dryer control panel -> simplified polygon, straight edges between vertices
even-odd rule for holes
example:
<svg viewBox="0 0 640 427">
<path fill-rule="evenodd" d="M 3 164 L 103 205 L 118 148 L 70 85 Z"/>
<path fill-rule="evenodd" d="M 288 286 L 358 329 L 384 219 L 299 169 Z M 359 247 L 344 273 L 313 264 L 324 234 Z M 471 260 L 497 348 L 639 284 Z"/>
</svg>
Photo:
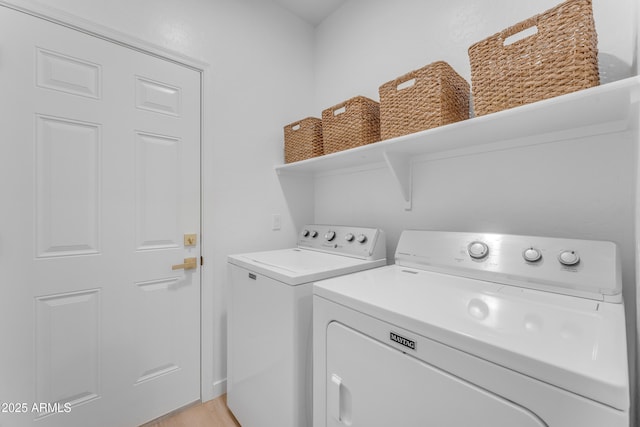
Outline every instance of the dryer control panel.
<svg viewBox="0 0 640 427">
<path fill-rule="evenodd" d="M 432 271 L 436 271 L 493 282 L 613 302 L 621 302 L 621 277 L 619 255 L 616 246 L 613 242 L 486 233 L 470 233 L 409 230 L 403 232 L 396 250 L 396 264 Z"/>
<path fill-rule="evenodd" d="M 384 234 L 382 230 L 375 228 L 371 228 L 351 226 L 308 224 L 303 227 L 298 237 L 298 247 L 313 250 L 355 257 L 365 259 L 382 259 L 386 257 L 386 244 Z"/>
</svg>

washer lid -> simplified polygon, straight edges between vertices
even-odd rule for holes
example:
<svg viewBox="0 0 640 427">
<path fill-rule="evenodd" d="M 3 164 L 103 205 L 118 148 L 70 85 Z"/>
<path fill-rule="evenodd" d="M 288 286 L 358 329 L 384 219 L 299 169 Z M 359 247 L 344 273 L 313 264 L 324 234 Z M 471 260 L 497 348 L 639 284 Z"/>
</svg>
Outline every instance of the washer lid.
<svg viewBox="0 0 640 427">
<path fill-rule="evenodd" d="M 623 304 L 609 303 L 488 282 L 394 265 L 328 280 L 314 284 L 314 294 L 356 310 L 505 367 L 623 411 L 629 410 L 629 392 L 624 309 Z"/>
<path fill-rule="evenodd" d="M 371 268 L 383 266 L 386 264 L 386 259 L 371 260 L 361 259 L 340 255 L 330 254 L 312 250 L 295 248 L 280 250 L 231 255 L 227 258 L 229 263 L 245 268 L 290 285 L 298 285 L 344 274 L 351 273 Z"/>
</svg>

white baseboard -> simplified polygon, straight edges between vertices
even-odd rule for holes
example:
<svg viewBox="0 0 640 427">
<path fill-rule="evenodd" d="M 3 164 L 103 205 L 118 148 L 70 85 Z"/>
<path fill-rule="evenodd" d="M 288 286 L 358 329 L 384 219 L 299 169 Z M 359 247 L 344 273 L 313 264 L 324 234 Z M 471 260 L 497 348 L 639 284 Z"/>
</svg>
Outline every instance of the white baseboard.
<svg viewBox="0 0 640 427">
<path fill-rule="evenodd" d="M 214 382 L 213 387 L 213 398 L 219 397 L 220 396 L 226 393 L 227 389 L 227 378 Z"/>
</svg>

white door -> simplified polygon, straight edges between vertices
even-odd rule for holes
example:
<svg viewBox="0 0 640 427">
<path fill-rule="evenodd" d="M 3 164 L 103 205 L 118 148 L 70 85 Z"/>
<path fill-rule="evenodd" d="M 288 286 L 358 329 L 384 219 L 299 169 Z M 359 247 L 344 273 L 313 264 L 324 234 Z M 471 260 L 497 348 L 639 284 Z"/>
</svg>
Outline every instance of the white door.
<svg viewBox="0 0 640 427">
<path fill-rule="evenodd" d="M 332 322 L 327 326 L 326 357 L 327 370 L 326 383 L 326 426 L 381 427 L 395 426 L 414 427 L 424 426 L 461 427 L 473 426 L 482 427 L 545 427 L 545 423 L 529 411 L 503 398 L 438 369 L 336 322 Z"/>
<path fill-rule="evenodd" d="M 135 426 L 199 399 L 200 381 L 200 269 L 171 269 L 191 256 L 199 261 L 200 219 L 200 74 L 195 70 L 29 15 L 0 6 L 0 308 L 0 426 L 105 426 Z M 187 233 L 196 235 L 196 244 L 184 241 Z"/>
</svg>

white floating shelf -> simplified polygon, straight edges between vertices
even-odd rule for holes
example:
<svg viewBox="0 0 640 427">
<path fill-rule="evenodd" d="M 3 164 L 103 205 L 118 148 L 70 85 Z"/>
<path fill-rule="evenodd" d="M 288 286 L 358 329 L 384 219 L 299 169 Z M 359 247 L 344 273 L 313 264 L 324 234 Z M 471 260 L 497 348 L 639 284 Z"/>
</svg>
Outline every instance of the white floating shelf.
<svg viewBox="0 0 640 427">
<path fill-rule="evenodd" d="M 407 209 L 411 208 L 411 166 L 414 161 L 427 158 L 440 158 L 521 147 L 587 136 L 607 134 L 627 130 L 637 122 L 637 110 L 632 107 L 640 101 L 640 76 L 630 78 L 557 97 L 432 129 L 306 160 L 274 167 L 279 176 L 291 175 L 309 175 L 384 163 L 398 182 Z"/>
</svg>

